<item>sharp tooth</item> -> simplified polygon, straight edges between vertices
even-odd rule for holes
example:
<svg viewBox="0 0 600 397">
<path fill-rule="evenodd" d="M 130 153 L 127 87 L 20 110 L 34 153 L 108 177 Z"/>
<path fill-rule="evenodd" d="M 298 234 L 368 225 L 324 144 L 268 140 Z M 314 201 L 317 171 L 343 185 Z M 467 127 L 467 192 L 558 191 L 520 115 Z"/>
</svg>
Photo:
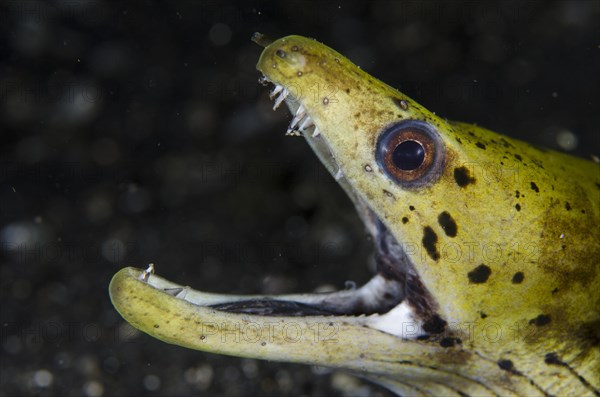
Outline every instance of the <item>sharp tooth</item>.
<svg viewBox="0 0 600 397">
<path fill-rule="evenodd" d="M 272 99 L 279 93 L 283 90 L 283 87 L 279 85 L 276 85 L 274 89 L 273 89 L 269 95 L 269 98 Z"/>
<path fill-rule="evenodd" d="M 284 88 L 275 101 L 275 103 L 273 107 L 273 110 L 276 110 L 281 104 L 285 99 L 288 96 L 289 92 L 288 90 Z"/>
<path fill-rule="evenodd" d="M 300 104 L 296 112 L 295 116 L 300 118 L 304 116 L 305 115 L 305 111 L 304 107 Z"/>
<path fill-rule="evenodd" d="M 315 126 L 312 136 L 314 138 L 318 137 L 320 135 L 320 131 L 319 131 L 318 127 Z"/>
<path fill-rule="evenodd" d="M 163 291 L 173 296 L 177 297 L 184 289 L 183 287 L 176 287 L 174 288 L 164 288 Z"/>
<path fill-rule="evenodd" d="M 173 288 L 164 288 L 163 291 L 173 296 L 178 298 L 183 299 L 187 296 L 187 293 L 189 289 L 189 287 L 177 287 Z"/>
<path fill-rule="evenodd" d="M 289 126 L 289 129 L 293 129 L 306 115 L 306 112 L 305 114 L 304 111 L 300 114 L 298 111 L 292 120 Z"/>
<path fill-rule="evenodd" d="M 304 130 L 304 129 L 313 125 L 312 119 L 307 115 L 302 122 L 299 127 L 300 130 Z"/>
<path fill-rule="evenodd" d="M 341 169 L 342 168 L 339 168 L 335 176 L 335 179 L 336 181 L 342 178 L 343 177 L 343 173 Z"/>
</svg>

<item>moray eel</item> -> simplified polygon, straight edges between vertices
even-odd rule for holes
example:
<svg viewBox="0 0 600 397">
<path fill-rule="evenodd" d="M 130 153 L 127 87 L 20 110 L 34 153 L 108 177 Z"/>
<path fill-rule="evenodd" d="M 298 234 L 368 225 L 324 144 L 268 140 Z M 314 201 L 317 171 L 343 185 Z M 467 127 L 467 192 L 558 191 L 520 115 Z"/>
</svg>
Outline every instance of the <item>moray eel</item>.
<svg viewBox="0 0 600 397">
<path fill-rule="evenodd" d="M 272 84 L 275 108 L 285 101 L 293 116 L 287 134 L 303 135 L 313 150 L 351 199 L 375 244 L 377 274 L 361 288 L 330 293 L 269 296 L 238 296 L 203 293 L 155 276 L 152 266 L 145 270 L 126 268 L 117 273 L 110 284 L 110 296 L 118 312 L 135 327 L 165 342 L 212 353 L 327 366 L 367 378 L 401 395 L 455 395 L 600 396 L 600 166 L 594 162 L 543 149 L 476 126 L 442 119 L 404 94 L 370 76 L 339 53 L 314 40 L 292 35 L 274 41 L 255 33 L 254 41 L 265 47 L 257 66 L 263 84 Z"/>
</svg>

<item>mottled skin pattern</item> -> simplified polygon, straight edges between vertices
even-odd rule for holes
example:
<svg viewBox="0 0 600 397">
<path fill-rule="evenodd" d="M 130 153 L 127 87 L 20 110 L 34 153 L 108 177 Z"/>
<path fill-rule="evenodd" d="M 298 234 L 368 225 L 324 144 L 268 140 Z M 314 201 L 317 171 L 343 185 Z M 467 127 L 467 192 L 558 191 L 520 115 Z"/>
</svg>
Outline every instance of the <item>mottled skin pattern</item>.
<svg viewBox="0 0 600 397">
<path fill-rule="evenodd" d="M 600 395 L 600 168 L 597 163 L 541 149 L 476 126 L 444 120 L 396 90 L 368 75 L 339 53 L 311 39 L 291 35 L 274 42 L 264 50 L 257 67 L 272 82 L 287 88 L 311 117 L 322 136 L 307 139 L 314 148 L 316 138 L 325 142 L 326 150 L 314 149 L 333 175 L 341 168 L 343 187 L 369 205 L 402 245 L 431 298 L 434 311 L 448 324 L 444 331 L 425 340 L 404 340 L 377 330 L 356 326 L 340 317 L 330 318 L 341 325 L 335 343 L 284 343 L 224 346 L 197 341 L 196 333 L 184 338 L 179 330 L 187 327 L 181 318 L 221 321 L 287 321 L 292 319 L 220 313 L 173 298 L 138 281 L 139 271 L 125 269 L 116 276 L 110 289 L 114 303 L 125 318 L 137 327 L 161 339 L 196 349 L 235 355 L 326 365 L 345 369 L 372 379 L 403 395 Z M 425 121 L 434 127 L 441 139 L 442 160 L 439 173 L 428 176 L 424 186 L 405 188 L 388 177 L 374 158 L 379 133 L 392 123 L 407 119 Z M 320 317 L 292 318 L 304 327 Z M 156 328 L 156 318 L 173 320 Z M 173 305 L 181 315 L 173 317 Z"/>
</svg>

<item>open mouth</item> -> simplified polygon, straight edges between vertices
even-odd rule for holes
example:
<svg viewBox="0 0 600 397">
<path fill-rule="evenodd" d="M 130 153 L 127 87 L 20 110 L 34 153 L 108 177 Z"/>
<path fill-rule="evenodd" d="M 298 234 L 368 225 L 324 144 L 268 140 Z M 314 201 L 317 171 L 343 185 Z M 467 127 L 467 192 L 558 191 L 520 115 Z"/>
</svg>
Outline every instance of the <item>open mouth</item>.
<svg viewBox="0 0 600 397">
<path fill-rule="evenodd" d="M 263 76 L 260 83 L 275 85 L 269 97 L 274 101 L 274 110 L 285 102 L 293 116 L 286 134 L 304 136 L 322 162 L 350 197 L 374 242 L 377 274 L 362 287 L 326 293 L 276 295 L 258 295 L 238 296 L 203 293 L 171 282 L 155 275 L 152 265 L 138 277 L 143 281 L 164 292 L 198 306 L 207 307 L 221 312 L 265 316 L 305 317 L 309 316 L 342 317 L 344 321 L 373 328 L 395 335 L 405 337 L 403 330 L 406 322 L 416 326 L 423 331 L 409 337 L 418 337 L 431 333 L 441 333 L 446 323 L 435 315 L 433 300 L 421 282 L 408 256 L 402 246 L 370 207 L 353 189 L 344 176 L 318 127 L 301 102 L 283 86 L 273 83 Z"/>
</svg>

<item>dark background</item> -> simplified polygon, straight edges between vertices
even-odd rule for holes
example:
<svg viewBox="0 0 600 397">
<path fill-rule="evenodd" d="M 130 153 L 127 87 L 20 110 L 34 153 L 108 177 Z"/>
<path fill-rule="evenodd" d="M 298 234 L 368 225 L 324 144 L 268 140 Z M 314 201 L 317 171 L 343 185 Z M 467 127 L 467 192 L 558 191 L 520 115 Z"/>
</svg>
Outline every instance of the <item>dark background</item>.
<svg viewBox="0 0 600 397">
<path fill-rule="evenodd" d="M 559 149 L 558 138 L 576 137 L 573 153 L 583 156 L 599 153 L 600 1 L 450 1 L 373 1 L 351 2 L 292 1 L 137 1 L 3 1 L 0 6 L 0 146 L 0 236 L 1 358 L 0 395 L 229 395 L 386 395 L 382 390 L 367 383 L 304 366 L 216 356 L 168 345 L 132 330 L 113 309 L 106 290 L 113 274 L 124 266 L 156 263 L 158 275 L 203 290 L 232 293 L 279 293 L 311 291 L 329 284 L 342 289 L 347 279 L 362 283 L 370 277 L 369 262 L 370 245 L 351 205 L 302 139 L 283 136 L 290 117 L 286 110 L 272 112 L 267 89 L 258 85 L 255 64 L 262 49 L 249 41 L 254 30 L 276 37 L 295 33 L 315 38 L 343 53 L 373 75 L 394 86 L 443 117 L 475 123 L 544 146 Z"/>
</svg>

